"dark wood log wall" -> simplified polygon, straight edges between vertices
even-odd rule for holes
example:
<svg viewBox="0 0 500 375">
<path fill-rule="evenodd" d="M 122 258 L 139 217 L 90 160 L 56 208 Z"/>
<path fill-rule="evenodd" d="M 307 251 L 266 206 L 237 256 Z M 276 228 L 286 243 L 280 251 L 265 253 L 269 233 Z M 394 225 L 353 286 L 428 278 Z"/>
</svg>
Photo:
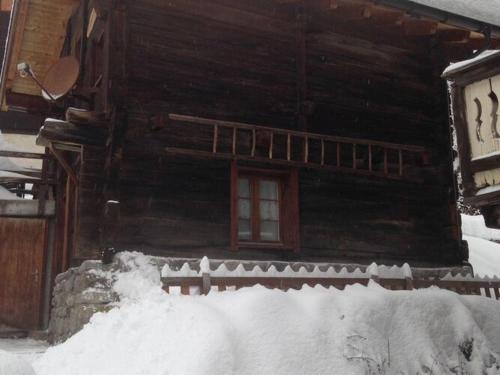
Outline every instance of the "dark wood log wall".
<svg viewBox="0 0 500 375">
<path fill-rule="evenodd" d="M 293 6 L 276 6 L 272 1 L 215 0 L 204 2 L 175 0 L 169 1 L 138 0 L 126 2 L 126 95 L 123 106 L 128 112 L 118 186 L 121 205 L 121 221 L 118 237 L 118 248 L 175 256 L 196 257 L 206 254 L 212 257 L 371 262 L 375 260 L 389 262 L 408 261 L 423 264 L 451 264 L 461 260 L 456 222 L 453 217 L 453 201 L 446 98 L 436 65 L 444 64 L 427 39 L 410 39 L 395 35 L 381 40 L 374 32 L 335 27 L 309 13 L 305 38 L 305 68 L 299 66 L 300 41 Z M 300 109 L 296 98 L 306 99 L 307 130 L 314 132 L 422 145 L 433 151 L 432 163 L 423 171 L 429 178 L 421 185 L 308 170 L 300 170 L 300 197 L 301 249 L 299 253 L 250 250 L 230 253 L 230 169 L 228 161 L 211 161 L 168 156 L 162 151 L 172 137 L 168 126 L 153 126 L 153 117 L 169 113 L 176 113 L 280 127 L 297 129 Z M 78 258 L 94 257 L 98 248 L 96 238 L 97 222 L 89 217 L 80 233 Z M 190 140 L 201 135 L 185 132 L 185 139 Z M 301 70 L 306 72 L 305 80 L 297 76 Z M 91 178 L 91 172 L 85 184 L 95 185 Z M 84 201 L 93 201 L 91 193 Z"/>
</svg>

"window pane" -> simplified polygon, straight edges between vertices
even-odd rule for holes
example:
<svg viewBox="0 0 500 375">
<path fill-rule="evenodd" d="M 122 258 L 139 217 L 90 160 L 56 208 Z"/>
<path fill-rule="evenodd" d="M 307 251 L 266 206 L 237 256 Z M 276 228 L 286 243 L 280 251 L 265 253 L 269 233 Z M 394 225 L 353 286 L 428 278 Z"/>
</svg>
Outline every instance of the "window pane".
<svg viewBox="0 0 500 375">
<path fill-rule="evenodd" d="M 251 227 L 250 220 L 243 219 L 239 219 L 238 224 L 238 238 L 244 240 L 250 240 L 251 238 Z"/>
<path fill-rule="evenodd" d="M 261 221 L 260 230 L 260 239 L 264 241 L 279 241 L 279 223 L 276 221 Z"/>
<path fill-rule="evenodd" d="M 263 220 L 278 220 L 279 216 L 278 212 L 279 210 L 277 201 L 261 201 L 260 204 L 260 219 Z"/>
<path fill-rule="evenodd" d="M 249 180 L 245 178 L 240 178 L 238 181 L 238 193 L 239 197 L 245 198 L 249 198 L 250 196 L 250 187 Z"/>
<path fill-rule="evenodd" d="M 249 219 L 250 217 L 251 210 L 250 201 L 249 199 L 242 199 L 241 198 L 239 199 L 238 214 L 239 218 L 245 219 Z"/>
<path fill-rule="evenodd" d="M 276 181 L 262 180 L 260 182 L 260 197 L 261 199 L 265 199 L 278 200 L 278 184 Z"/>
</svg>

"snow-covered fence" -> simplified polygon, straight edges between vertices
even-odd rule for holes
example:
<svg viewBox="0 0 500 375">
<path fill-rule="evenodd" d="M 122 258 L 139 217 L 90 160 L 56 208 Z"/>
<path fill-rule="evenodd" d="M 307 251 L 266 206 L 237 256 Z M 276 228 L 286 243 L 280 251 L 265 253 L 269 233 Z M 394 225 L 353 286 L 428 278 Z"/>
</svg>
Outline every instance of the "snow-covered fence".
<svg viewBox="0 0 500 375">
<path fill-rule="evenodd" d="M 266 271 L 256 265 L 249 271 L 241 264 L 231 271 L 223 262 L 214 271 L 210 267 L 210 261 L 204 257 L 200 263 L 199 271 L 191 269 L 188 263 L 184 263 L 180 269 L 173 271 L 167 263 L 162 270 L 162 281 L 164 289 L 167 293 L 190 295 L 207 294 L 211 291 L 219 291 L 236 290 L 258 284 L 270 288 L 275 288 L 283 290 L 294 289 L 300 289 L 303 285 L 314 286 L 319 285 L 344 289 L 347 285 L 358 284 L 367 285 L 371 280 L 390 290 L 408 290 L 424 288 L 434 286 L 466 295 L 479 295 L 500 300 L 500 278 L 481 278 L 469 276 L 453 276 L 449 274 L 441 278 L 414 278 L 410 267 L 407 263 L 401 267 L 394 266 L 390 267 L 372 264 L 363 271 L 357 268 L 353 271 L 348 271 L 345 267 L 339 270 L 332 267 L 321 269 L 318 265 L 310 272 L 304 266 L 294 271 L 289 265 L 282 271 L 278 271 L 272 264 Z"/>
</svg>

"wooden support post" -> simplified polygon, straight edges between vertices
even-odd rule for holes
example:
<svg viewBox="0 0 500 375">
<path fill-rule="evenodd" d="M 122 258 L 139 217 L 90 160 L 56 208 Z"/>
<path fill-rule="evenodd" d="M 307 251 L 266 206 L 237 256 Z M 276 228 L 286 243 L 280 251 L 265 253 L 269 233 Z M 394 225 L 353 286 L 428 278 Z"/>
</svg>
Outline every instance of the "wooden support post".
<svg viewBox="0 0 500 375">
<path fill-rule="evenodd" d="M 218 134 L 218 126 L 216 123 L 214 126 L 213 143 L 212 152 L 215 153 L 217 152 Z"/>
<path fill-rule="evenodd" d="M 55 157 L 63 168 L 67 174 L 70 179 L 72 180 L 75 185 L 78 185 L 78 179 L 75 172 L 74 172 L 72 168 L 69 164 L 65 159 L 61 152 L 60 152 L 54 148 L 52 144 L 51 145 L 50 143 L 49 148 L 51 152 Z"/>
<path fill-rule="evenodd" d="M 49 188 L 47 183 L 48 177 L 48 165 L 50 161 L 47 157 L 42 160 L 41 183 L 39 187 L 38 196 L 38 214 L 39 216 L 43 215 L 45 211 L 46 199 L 48 192 Z M 47 148 L 44 154 L 48 156 L 48 150 Z"/>
<path fill-rule="evenodd" d="M 208 273 L 202 273 L 202 291 L 201 291 L 203 295 L 208 295 L 211 289 L 211 283 L 210 274 Z"/>
<path fill-rule="evenodd" d="M 70 238 L 71 234 L 70 232 L 71 212 L 72 192 L 71 180 L 68 175 L 66 180 L 65 197 L 64 220 L 63 239 L 62 264 L 62 272 L 66 271 L 69 267 L 70 249 Z"/>
</svg>

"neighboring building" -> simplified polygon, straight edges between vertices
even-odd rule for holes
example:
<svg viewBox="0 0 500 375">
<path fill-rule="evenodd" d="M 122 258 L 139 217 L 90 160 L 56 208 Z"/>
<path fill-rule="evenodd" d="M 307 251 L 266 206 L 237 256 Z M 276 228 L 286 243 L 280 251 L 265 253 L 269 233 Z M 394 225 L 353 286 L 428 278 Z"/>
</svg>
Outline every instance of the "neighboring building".
<svg viewBox="0 0 500 375">
<path fill-rule="evenodd" d="M 500 51 L 486 51 L 475 58 L 452 65 L 445 72 L 443 76 L 450 81 L 453 104 L 453 114 L 456 131 L 464 198 L 465 203 L 481 210 L 487 226 L 500 229 L 500 130 L 499 117 L 500 73 Z"/>
<path fill-rule="evenodd" d="M 326 262 L 403 264 L 432 267 L 464 265 L 469 257 L 462 239 L 456 199 L 446 86 L 440 75 L 450 62 L 468 58 L 476 49 L 499 47 L 500 12 L 493 2 L 444 1 L 438 6 L 427 0 L 358 0 L 300 1 L 292 0 L 128 1 L 28 0 L 15 2 L 0 91 L 5 108 L 14 107 L 49 117 L 38 135 L 38 143 L 47 146 L 59 163 L 53 190 L 56 201 L 56 222 L 51 261 L 53 272 L 60 272 L 87 259 L 99 259 L 104 249 L 133 250 L 164 256 Z M 34 81 L 17 73 L 17 64 L 27 62 L 42 83 L 59 58 L 70 56 L 79 63 L 79 77 L 69 93 L 54 104 L 46 101 Z"/>
</svg>

